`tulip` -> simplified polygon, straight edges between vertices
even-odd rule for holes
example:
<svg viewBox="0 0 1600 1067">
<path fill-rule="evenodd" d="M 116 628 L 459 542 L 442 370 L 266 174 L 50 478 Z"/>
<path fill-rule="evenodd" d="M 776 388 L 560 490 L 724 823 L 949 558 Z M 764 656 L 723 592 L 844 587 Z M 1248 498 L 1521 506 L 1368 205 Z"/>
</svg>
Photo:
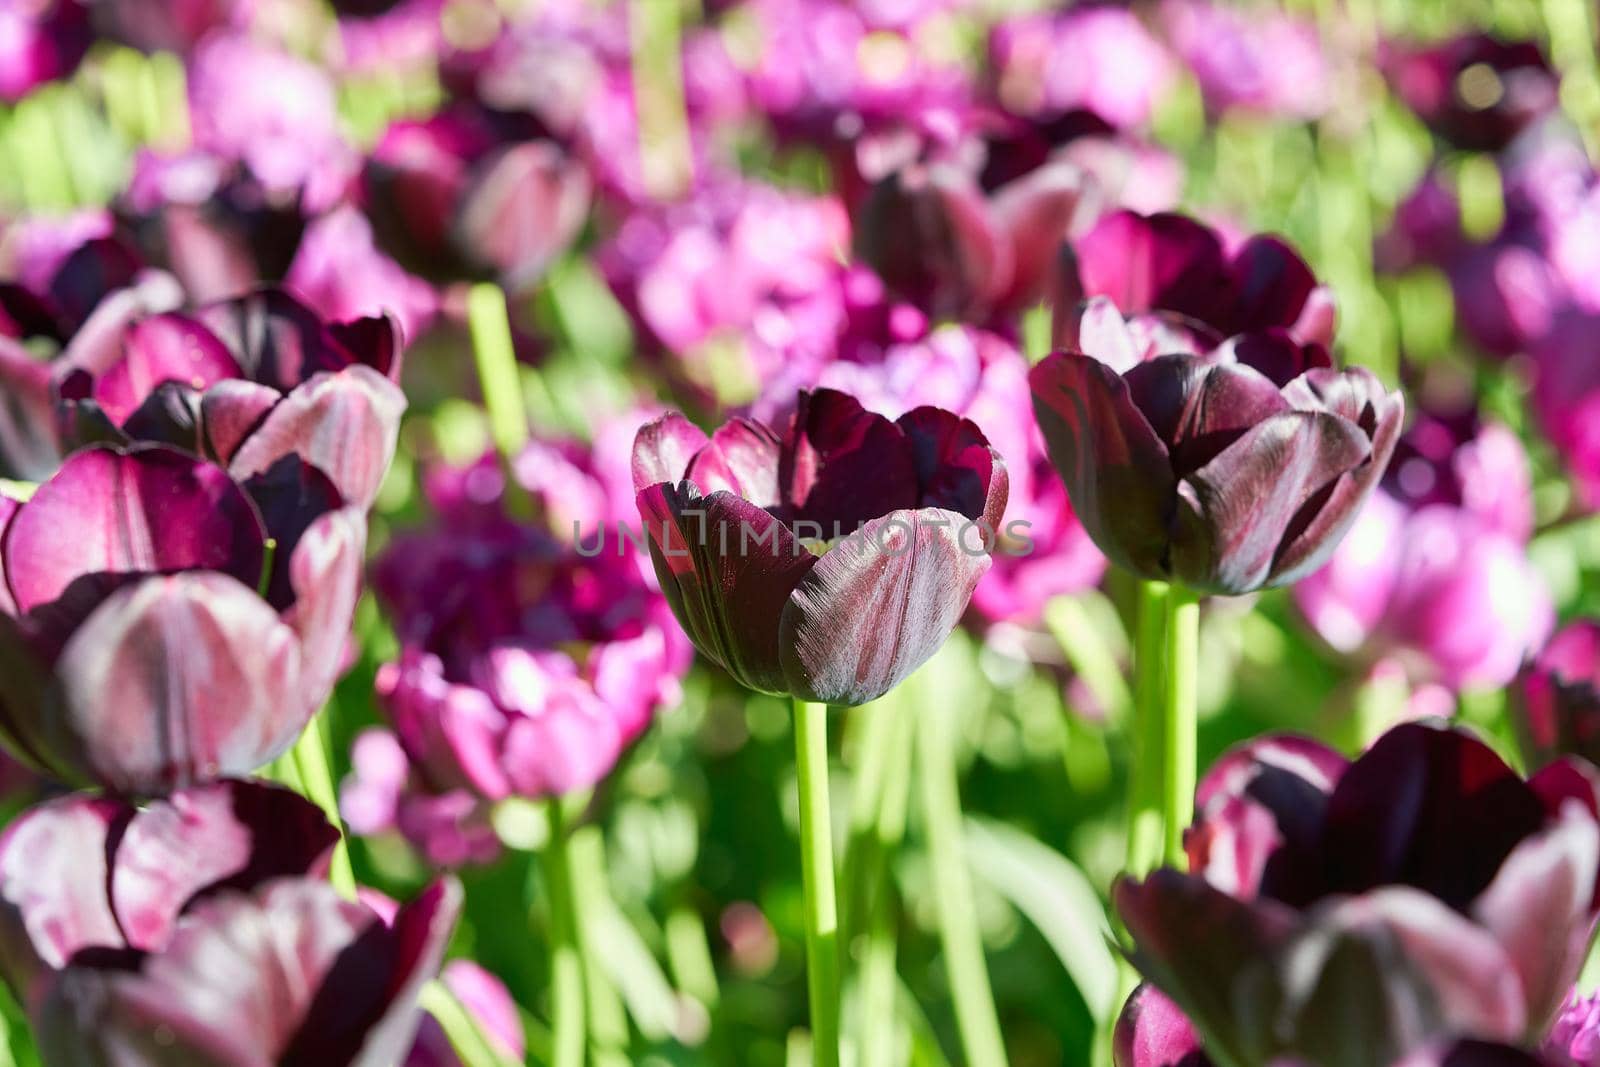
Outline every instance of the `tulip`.
<svg viewBox="0 0 1600 1067">
<path fill-rule="evenodd" d="M 953 164 L 910 165 L 886 177 L 870 191 L 856 216 L 855 252 L 879 273 L 890 289 L 934 318 L 983 318 L 1016 313 L 1037 302 L 1051 286 L 1062 242 L 1085 228 L 1090 203 L 1088 174 L 1068 162 L 1048 163 L 1011 180 L 987 198 L 974 177 Z"/>
<path fill-rule="evenodd" d="M 366 527 L 362 508 L 348 505 L 328 477 L 290 453 L 241 483 L 219 466 L 164 446 L 94 447 L 75 452 L 27 501 L 1 507 L 0 575 L 5 586 L 0 615 L 0 738 L 19 757 L 53 778 L 135 795 L 160 792 L 223 775 L 250 772 L 285 751 L 333 687 L 357 596 Z"/>
<path fill-rule="evenodd" d="M 1530 399 L 1539 424 L 1573 479 L 1578 503 L 1590 510 L 1600 507 L 1600 416 L 1600 376 L 1596 375 L 1593 353 L 1595 330 L 1600 324 L 1600 315 L 1568 309 L 1557 318 L 1552 328 L 1534 347 L 1536 378 Z"/>
<path fill-rule="evenodd" d="M 1581 966 L 1597 911 L 1596 880 L 1600 865 L 1600 774 L 1583 761 L 1560 761 L 1523 781 L 1481 742 L 1463 731 L 1407 723 L 1388 732 L 1353 763 L 1309 739 L 1260 737 L 1223 756 L 1199 787 L 1197 820 L 1186 838 L 1190 875 L 1167 869 L 1115 887 L 1114 901 L 1135 943 L 1134 962 L 1148 979 L 1183 1010 L 1219 1061 L 1246 1066 L 1302 1057 L 1312 1062 L 1390 1063 L 1456 1036 L 1515 1045 L 1540 1040 Z"/>
<path fill-rule="evenodd" d="M 1216 231 L 1186 216 L 1166 213 L 1150 215 L 1121 211 L 1103 217 L 1088 234 L 1073 242 L 1062 275 L 1063 290 L 1056 296 L 1054 336 L 1058 347 L 1079 347 L 1081 301 L 1107 296 L 1123 314 L 1152 317 L 1164 324 L 1200 334 L 1208 347 L 1234 334 L 1284 328 L 1298 342 L 1331 347 L 1335 327 L 1332 292 L 1320 284 L 1298 254 L 1279 238 L 1257 234 L 1231 250 Z"/>
<path fill-rule="evenodd" d="M 221 781 L 179 792 L 147 807 L 76 795 L 35 807 L 11 824 L 0 841 L 0 969 L 31 1016 L 44 1058 L 51 1063 L 120 1063 L 139 1067 L 286 1062 L 382 1067 L 397 1062 L 411 1042 L 420 985 L 435 973 L 460 908 L 459 886 L 437 882 L 387 923 L 362 904 L 344 900 L 322 879 L 337 832 L 314 806 L 283 789 L 249 782 Z"/>
<path fill-rule="evenodd" d="M 492 863 L 501 853 L 500 841 L 490 821 L 490 812 L 478 795 L 466 787 L 440 791 L 426 782 L 393 732 L 380 728 L 369 728 L 357 736 L 350 751 L 351 772 L 340 787 L 339 812 L 352 833 L 367 837 L 398 832 L 431 866 L 446 869 Z"/>
<path fill-rule="evenodd" d="M 555 259 L 574 241 L 588 213 L 591 186 L 585 171 L 554 142 L 545 138 L 506 142 L 485 114 L 459 107 L 423 120 L 391 124 L 370 156 L 363 175 L 364 200 L 380 245 L 412 273 L 440 282 L 492 276 L 508 287 L 522 289 L 539 279 Z"/>
<path fill-rule="evenodd" d="M 1315 24 L 1271 11 L 1250 18 L 1235 9 L 1216 4 L 1167 2 L 1160 9 L 1175 49 L 1196 76 L 1208 113 L 1215 116 L 1235 109 L 1290 119 L 1315 119 L 1325 112 L 1330 102 L 1330 77 Z"/>
<path fill-rule="evenodd" d="M 1101 305 L 1084 319 L 1104 324 L 1103 335 L 1085 343 L 1102 357 L 1062 351 L 1047 358 L 1030 372 L 1036 414 L 1049 452 L 1085 529 L 1108 558 L 1145 579 L 1178 581 L 1197 591 L 1232 594 L 1292 583 L 1324 564 L 1385 470 L 1398 436 L 1404 403 L 1362 368 L 1334 371 L 1319 347 L 1297 345 L 1283 331 L 1235 338 L 1206 356 L 1164 355 L 1125 366 L 1134 344 L 1113 310 Z"/>
<path fill-rule="evenodd" d="M 642 428 L 634 446 L 634 481 L 655 570 L 673 612 L 697 648 L 748 688 L 833 705 L 863 704 L 888 692 L 937 650 L 965 610 L 978 581 L 986 571 L 1009 489 L 1004 462 L 972 422 L 931 407 L 918 408 L 892 422 L 839 391 L 801 393 L 791 424 L 779 430 L 741 418 L 707 436 L 678 414 L 669 414 Z"/>
<path fill-rule="evenodd" d="M 440 296 L 425 282 L 409 274 L 375 247 L 371 224 L 358 210 L 345 204 L 308 225 L 285 276 L 285 284 L 321 316 L 335 321 L 393 313 L 405 338 L 417 338 L 439 310 Z"/>
<path fill-rule="evenodd" d="M 1566 998 L 1555 1022 L 1541 1047 L 1542 1053 L 1558 1067 L 1588 1067 L 1600 1061 L 1600 996 L 1582 996 L 1575 989 Z"/>
<path fill-rule="evenodd" d="M 914 342 L 892 344 L 870 361 L 865 352 L 856 359 L 840 359 L 822 368 L 815 385 L 851 393 L 874 411 L 896 417 L 921 405 L 935 406 L 970 419 L 1008 462 L 1009 502 L 1006 530 L 1000 531 L 1004 549 L 993 554 L 993 565 L 974 590 L 971 607 L 985 620 L 1034 627 L 1040 623 L 1046 605 L 1056 596 L 1081 592 L 1098 584 L 1106 564 L 1078 521 L 1050 464 L 1031 414 L 1025 362 L 1014 346 L 998 334 L 949 324 Z M 782 399 L 793 404 L 793 391 Z"/>
<path fill-rule="evenodd" d="M 989 57 L 995 71 L 997 97 L 1008 110 L 1021 115 L 1053 114 L 1085 109 L 1116 128 L 1128 128 L 1144 124 L 1174 78 L 1174 64 L 1168 52 L 1152 37 L 1134 13 L 1111 6 L 1090 6 L 1057 13 L 1020 16 L 998 23 L 989 36 Z"/>
<path fill-rule="evenodd" d="M 219 159 L 240 161 L 260 184 L 274 196 L 304 191 L 318 208 L 331 202 L 353 174 L 356 159 L 340 133 L 335 85 L 324 69 L 242 32 L 219 30 L 204 37 L 189 60 L 188 97 L 194 147 Z"/>
<path fill-rule="evenodd" d="M 43 0 L 38 3 L 7 5 L 0 13 L 0 99 L 14 104 L 42 84 L 70 76 L 82 60 L 92 42 L 88 7 L 79 0 Z"/>
<path fill-rule="evenodd" d="M 1558 106 L 1558 77 L 1533 41 L 1501 41 L 1484 34 L 1468 34 L 1426 47 L 1390 46 L 1380 63 L 1395 93 L 1440 137 L 1465 150 L 1495 152 L 1505 148 L 1519 133 Z"/>
<path fill-rule="evenodd" d="M 622 557 L 619 530 L 601 530 L 584 553 L 540 530 L 469 512 L 445 514 L 447 528 L 398 536 L 373 567 L 373 586 L 401 641 L 401 656 L 379 669 L 378 697 L 426 792 L 442 797 L 456 791 L 491 802 L 510 796 L 553 797 L 598 784 L 662 707 L 674 702 L 688 658 L 659 596 L 646 585 L 633 561 Z"/>
<path fill-rule="evenodd" d="M 1600 623 L 1582 618 L 1563 628 L 1524 666 L 1511 692 L 1510 716 L 1525 758 L 1530 766 L 1542 766 L 1569 754 L 1593 760 L 1600 756 Z"/>
<path fill-rule="evenodd" d="M 165 313 L 134 320 L 116 342 L 87 351 L 70 350 L 55 372 L 57 396 L 65 416 L 67 441 L 162 442 L 196 452 L 222 464 L 240 481 L 264 474 L 285 456 L 296 455 L 330 479 L 344 501 L 369 507 L 392 460 L 405 400 L 398 386 L 401 338 L 393 320 L 384 316 L 328 325 L 286 291 L 267 289 L 184 313 Z"/>
</svg>

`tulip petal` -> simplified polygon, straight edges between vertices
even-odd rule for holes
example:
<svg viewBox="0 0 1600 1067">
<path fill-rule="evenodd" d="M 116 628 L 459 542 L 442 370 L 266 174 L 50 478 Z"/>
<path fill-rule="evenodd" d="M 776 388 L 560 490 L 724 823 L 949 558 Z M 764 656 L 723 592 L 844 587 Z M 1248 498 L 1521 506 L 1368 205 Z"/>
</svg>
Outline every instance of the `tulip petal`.
<svg viewBox="0 0 1600 1067">
<path fill-rule="evenodd" d="M 1224 360 L 1250 366 L 1268 378 L 1279 388 L 1286 386 L 1308 370 L 1332 368 L 1332 360 L 1326 348 L 1318 344 L 1302 343 L 1282 329 L 1267 329 L 1234 336 L 1225 341 L 1219 350 L 1219 357 Z"/>
<path fill-rule="evenodd" d="M 919 406 L 895 421 L 911 443 L 919 491 L 919 507 L 946 509 L 982 522 L 992 542 L 1003 518 L 1009 492 L 1009 479 L 1003 458 L 972 421 L 935 407 Z"/>
<path fill-rule="evenodd" d="M 1056 347 L 1090 356 L 1121 374 L 1143 361 L 1147 354 L 1138 342 L 1130 325 L 1114 302 L 1109 297 L 1097 296 L 1087 302 L 1075 313 L 1056 312 L 1060 323 L 1054 340 Z"/>
<path fill-rule="evenodd" d="M 889 419 L 865 409 L 854 397 L 834 389 L 801 392 L 779 469 L 780 490 L 791 521 L 818 524 L 820 539 L 832 539 L 854 531 L 862 524 L 894 510 L 917 507 L 919 491 L 913 450 L 904 433 Z"/>
<path fill-rule="evenodd" d="M 940 509 L 895 511 L 874 520 L 827 551 L 795 589 L 783 613 L 779 644 L 788 691 L 805 699 L 836 705 L 856 705 L 878 698 L 907 677 L 941 647 L 966 609 L 974 589 L 991 562 L 980 532 L 963 515 Z"/>
<path fill-rule="evenodd" d="M 205 325 L 183 314 L 166 313 L 149 317 L 130 326 L 125 337 L 122 358 L 99 375 L 94 382 L 93 396 L 100 408 L 119 426 L 164 382 L 179 382 L 199 391 L 222 380 L 238 377 L 242 373 L 226 347 Z"/>
<path fill-rule="evenodd" d="M 0 546 L 3 546 L 10 523 L 19 509 L 22 502 L 0 491 Z M 4 553 L 0 550 L 0 614 L 11 616 L 17 615 L 17 608 L 11 593 L 4 566 Z"/>
<path fill-rule="evenodd" d="M 1463 731 L 1407 723 L 1389 731 L 1349 767 L 1332 794 L 1327 811 L 1324 858 L 1331 891 L 1360 892 L 1374 886 L 1400 884 L 1420 888 L 1463 911 L 1490 883 L 1515 845 L 1539 830 L 1547 818 L 1539 797 L 1485 744 Z"/>
<path fill-rule="evenodd" d="M 294 453 L 329 476 L 345 500 L 364 509 L 372 505 L 394 455 L 405 398 L 398 386 L 370 367 L 356 365 L 336 374 L 316 374 L 278 403 L 231 457 L 228 469 L 241 480 L 266 471 L 284 456 Z"/>
<path fill-rule="evenodd" d="M 1272 380 L 1247 365 L 1211 362 L 1186 355 L 1162 355 L 1137 365 L 1123 375 L 1134 403 L 1167 447 L 1173 472 L 1181 478 L 1203 467 L 1251 429 L 1270 417 L 1291 409 Z"/>
<path fill-rule="evenodd" d="M 1368 459 L 1308 501 L 1290 524 L 1274 568 L 1274 585 L 1288 585 L 1324 566 L 1386 471 L 1398 440 L 1404 415 L 1403 397 L 1397 392 L 1386 396 L 1380 383 L 1361 367 L 1339 372 L 1311 370 L 1285 388 L 1285 396 L 1301 410 L 1330 410 L 1360 426 L 1372 441 Z"/>
<path fill-rule="evenodd" d="M 1543 1033 L 1576 979 L 1587 952 L 1592 921 L 1597 871 L 1600 867 L 1600 832 L 1593 815 L 1577 801 L 1569 801 L 1570 806 L 1556 825 L 1519 843 L 1472 907 L 1472 916 L 1499 940 L 1519 978 L 1531 1038 Z"/>
<path fill-rule="evenodd" d="M 226 575 L 202 572 L 149 578 L 119 590 L 98 607 L 68 641 L 56 665 L 62 707 L 45 723 L 52 751 L 78 753 L 80 776 L 132 795 L 163 791 L 208 779 L 251 772 L 286 748 L 312 713 L 300 694 L 300 654 L 293 633 L 255 592 Z"/>
<path fill-rule="evenodd" d="M 397 384 L 400 379 L 404 344 L 403 331 L 396 316 L 388 312 L 378 315 L 365 317 L 346 322 L 330 323 L 326 326 L 330 335 L 357 363 L 368 366 Z"/>
<path fill-rule="evenodd" d="M 36 358 L 22 345 L 0 332 L 0 477 L 41 480 L 49 476 L 58 461 L 60 449 L 55 426 L 54 402 L 51 393 L 52 372 L 48 363 Z M 0 322 L 5 312 L 0 308 Z"/>
<path fill-rule="evenodd" d="M 789 692 L 780 655 L 780 620 L 797 585 L 818 562 L 781 521 L 756 505 L 724 492 L 702 497 L 691 483 L 653 485 L 638 494 L 638 503 L 659 583 L 678 620 L 696 647 L 747 687 L 776 694 Z"/>
<path fill-rule="evenodd" d="M 710 442 L 707 435 L 678 412 L 667 412 L 641 427 L 636 436 L 632 453 L 631 468 L 635 493 L 661 483 L 676 483 L 684 479 L 694 456 Z"/>
<path fill-rule="evenodd" d="M 1355 897 L 1335 900 L 1311 914 L 1308 928 L 1280 962 L 1294 1016 L 1295 1047 L 1316 1063 L 1383 1063 L 1439 1034 L 1465 1033 L 1496 1040 L 1516 1040 L 1526 1019 L 1520 985 L 1503 950 L 1492 935 L 1430 895 L 1407 887 L 1387 887 Z"/>
<path fill-rule="evenodd" d="M 249 499 L 221 468 L 164 447 L 147 447 L 125 453 L 101 447 L 81 451 L 68 458 L 54 478 L 42 485 L 11 521 L 4 544 L 5 571 L 18 609 L 25 611 L 58 598 L 75 577 L 96 573 L 166 572 L 199 569 L 221 571 L 253 586 L 262 570 L 264 531 Z"/>
<path fill-rule="evenodd" d="M 1090 181 L 1083 169 L 1063 161 L 1043 165 L 997 189 L 990 202 L 990 212 L 996 224 L 1009 240 L 1012 248 L 1013 271 L 1010 286 L 998 303 L 1002 308 L 1021 309 L 1043 298 L 1061 246 L 1087 212 L 1083 210 Z"/>
<path fill-rule="evenodd" d="M 238 297 L 217 302 L 196 310 L 193 315 L 227 346 L 245 377 L 286 394 L 320 372 L 336 373 L 359 361 L 334 338 L 319 316 L 284 289 L 266 288 Z"/>
<path fill-rule="evenodd" d="M 1238 333 L 1269 327 L 1290 327 L 1295 325 L 1312 292 L 1316 289 L 1316 279 L 1309 267 L 1282 239 L 1268 235 L 1256 235 L 1247 240 L 1233 256 L 1232 266 L 1237 292 L 1227 332 Z"/>
<path fill-rule="evenodd" d="M 114 848 L 115 857 L 108 888 L 117 923 L 131 947 L 147 951 L 163 950 L 181 913 L 199 897 L 227 890 L 250 891 L 271 879 L 286 876 L 323 876 L 339 834 L 316 806 L 288 789 L 248 781 L 228 780 L 196 786 L 134 811 Z"/>
<path fill-rule="evenodd" d="M 1197 819 L 1184 838 L 1191 869 L 1222 890 L 1246 899 L 1261 895 L 1299 906 L 1324 893 L 1317 857 L 1328 799 L 1349 763 L 1340 754 L 1310 739 L 1287 735 L 1262 737 L 1234 748 L 1217 761 L 1201 782 L 1196 797 Z"/>
<path fill-rule="evenodd" d="M 283 397 L 278 391 L 268 386 L 242 379 L 230 379 L 214 386 L 202 394 L 200 404 L 202 431 L 206 453 L 224 466 L 231 460 L 238 449 Z"/>
<path fill-rule="evenodd" d="M 299 699 L 312 713 L 326 702 L 345 664 L 346 644 L 361 588 L 367 533 L 366 517 L 360 508 L 348 506 L 317 516 L 303 532 L 289 554 L 288 580 L 293 593 L 293 605 L 282 617 L 298 639 L 301 650 L 298 683 Z M 299 731 L 297 726 L 289 736 L 290 742 Z"/>
<path fill-rule="evenodd" d="M 1174 1003 L 1153 986 L 1141 984 L 1128 999 L 1117 1021 L 1114 1042 L 1114 1061 L 1117 1067 L 1211 1067 L 1211 1062 L 1205 1055 L 1193 1026 Z"/>
<path fill-rule="evenodd" d="M 1261 422 L 1180 483 L 1177 531 L 1173 545 L 1173 571 L 1198 590 L 1234 595 L 1261 588 L 1275 581 L 1273 566 L 1287 530 L 1304 503 L 1369 456 L 1368 440 L 1353 423 L 1332 414 L 1295 411 L 1274 415 Z"/>
<path fill-rule="evenodd" d="M 141 404 L 124 421 L 122 431 L 129 439 L 143 443 L 165 444 L 192 453 L 202 453 L 200 421 L 200 395 L 189 384 L 166 380 L 149 393 Z"/>
<path fill-rule="evenodd" d="M 1220 242 L 1213 230 L 1185 216 L 1167 213 L 1145 216 L 1125 210 L 1106 215 L 1075 247 L 1085 296 L 1108 296 L 1126 313 L 1158 309 L 1172 311 L 1218 325 L 1218 313 L 1226 315 L 1230 283 Z"/>
<path fill-rule="evenodd" d="M 509 146 L 481 164 L 461 200 L 453 237 L 465 257 L 493 271 L 507 288 L 518 292 L 540 279 L 553 260 L 571 244 L 584 223 L 591 195 L 586 168 L 551 141 L 535 141 Z"/>
<path fill-rule="evenodd" d="M 1132 959 L 1142 974 L 1176 1002 L 1203 1034 L 1206 1045 L 1225 1054 L 1227 1060 L 1238 1063 L 1267 1063 L 1278 1046 L 1273 1024 L 1285 1006 L 1274 963 L 1293 938 L 1297 926 L 1294 913 L 1273 901 L 1246 903 L 1222 893 L 1200 879 L 1162 868 L 1141 882 L 1121 878 L 1113 889 L 1113 901 L 1136 945 Z"/>
<path fill-rule="evenodd" d="M 751 420 L 737 418 L 717 428 L 707 445 L 697 451 L 688 465 L 686 478 L 696 484 L 704 496 L 719 491 L 728 491 L 761 507 L 776 507 L 781 501 L 778 484 L 781 442 L 769 428 Z"/>
<path fill-rule="evenodd" d="M 268 535 L 274 542 L 273 571 L 266 589 L 267 600 L 276 609 L 282 611 L 294 602 L 295 591 L 291 576 L 291 563 L 302 536 L 317 518 L 339 508 L 343 502 L 337 489 L 327 476 L 291 453 L 281 458 L 268 470 L 245 481 L 244 488 L 260 511 Z"/>
<path fill-rule="evenodd" d="M 1145 578 L 1165 578 L 1174 483 L 1166 448 L 1134 403 L 1126 383 L 1112 369 L 1086 356 L 1062 352 L 1046 358 L 1029 373 L 1036 416 L 1051 462 L 1065 483 L 1074 512 L 1099 549 L 1117 563 Z"/>
<path fill-rule="evenodd" d="M 127 821 L 130 809 L 112 800 L 79 794 L 42 804 L 20 815 L 0 838 L 0 972 L 25 1003 L 34 1001 L 49 973 L 68 965 L 81 950 L 102 949 L 114 952 L 127 946 L 106 894 L 110 845 Z"/>
</svg>

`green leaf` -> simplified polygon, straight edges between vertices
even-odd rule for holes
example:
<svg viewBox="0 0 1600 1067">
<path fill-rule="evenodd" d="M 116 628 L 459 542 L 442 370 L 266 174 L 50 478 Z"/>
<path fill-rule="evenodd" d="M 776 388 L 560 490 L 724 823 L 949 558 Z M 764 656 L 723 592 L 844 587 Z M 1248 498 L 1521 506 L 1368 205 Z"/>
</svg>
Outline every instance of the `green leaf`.
<svg viewBox="0 0 1600 1067">
<path fill-rule="evenodd" d="M 1064 856 L 1012 826 L 969 816 L 965 821 L 966 852 L 975 874 L 1016 907 L 1044 936 L 1074 982 L 1095 1021 L 1103 1023 L 1116 1009 L 1118 975 L 1102 901 L 1083 872 Z"/>
</svg>

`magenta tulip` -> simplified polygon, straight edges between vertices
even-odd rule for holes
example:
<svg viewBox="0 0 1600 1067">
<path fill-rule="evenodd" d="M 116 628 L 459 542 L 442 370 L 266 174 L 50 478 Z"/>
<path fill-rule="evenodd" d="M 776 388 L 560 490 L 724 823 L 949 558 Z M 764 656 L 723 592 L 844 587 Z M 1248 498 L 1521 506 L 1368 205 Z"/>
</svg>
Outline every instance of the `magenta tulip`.
<svg viewBox="0 0 1600 1067">
<path fill-rule="evenodd" d="M 1541 766 L 1567 755 L 1577 755 L 1593 761 L 1600 756 L 1600 622 L 1582 618 L 1563 628 L 1524 666 L 1511 693 L 1510 718 L 1529 766 Z"/>
</svg>

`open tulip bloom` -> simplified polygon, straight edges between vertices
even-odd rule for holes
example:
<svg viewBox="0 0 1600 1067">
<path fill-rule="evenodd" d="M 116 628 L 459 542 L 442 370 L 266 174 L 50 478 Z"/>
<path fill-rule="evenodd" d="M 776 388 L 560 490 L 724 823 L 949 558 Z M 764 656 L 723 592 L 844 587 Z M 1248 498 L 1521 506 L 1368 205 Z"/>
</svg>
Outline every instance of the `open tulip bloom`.
<svg viewBox="0 0 1600 1067">
<path fill-rule="evenodd" d="M 636 438 L 633 467 L 641 517 L 662 591 L 695 646 L 749 689 L 794 696 L 811 1008 L 818 1064 L 838 1064 L 837 935 L 827 777 L 826 705 L 856 705 L 884 695 L 936 652 L 963 614 L 989 560 L 1009 490 L 1004 462 L 972 422 L 936 408 L 920 406 L 894 421 L 866 410 L 846 393 L 825 389 L 801 394 L 789 424 L 780 430 L 744 418 L 728 422 L 709 437 L 675 412 L 646 425 Z"/>
<path fill-rule="evenodd" d="M 1600 856 L 1600 774 L 1582 759 L 1556 761 L 1525 781 L 1465 731 L 1410 724 L 1394 728 L 1353 763 L 1310 739 L 1268 736 L 1246 744 L 1220 759 L 1200 787 L 1198 819 L 1186 838 L 1190 875 L 1167 869 L 1116 886 L 1114 901 L 1134 941 L 1136 966 L 1182 1009 L 1217 1064 L 1250 1067 L 1280 1062 L 1391 1064 L 1455 1036 L 1520 1046 L 1541 1041 L 1578 974 L 1597 915 L 1596 879 Z M 1134 1064 L 1180 1061 L 1135 1057 Z"/>
<path fill-rule="evenodd" d="M 1049 453 L 1084 529 L 1109 559 L 1144 580 L 1138 636 L 1138 723 L 1130 818 L 1129 866 L 1147 871 L 1162 838 L 1169 861 L 1177 858 L 1193 792 L 1198 594 L 1238 595 L 1293 582 L 1325 564 L 1383 474 L 1399 437 L 1404 402 L 1364 369 L 1335 370 L 1325 347 L 1332 329 L 1332 301 L 1292 250 L 1275 238 L 1253 237 L 1229 257 L 1216 233 L 1179 215 L 1110 215 L 1076 246 L 1068 292 L 1091 297 L 1073 311 L 1057 306 L 1056 334 L 1071 346 L 1044 359 L 1030 373 L 1035 413 Z"/>
<path fill-rule="evenodd" d="M 310 1063 L 332 1067 L 390 1067 L 405 1056 L 417 1024 L 418 991 L 437 971 L 460 908 L 460 888 L 452 881 L 436 882 L 387 921 L 364 904 L 343 899 L 324 878 L 338 833 L 315 806 L 283 788 L 227 779 L 182 791 L 144 808 L 79 794 L 38 806 L 13 821 L 0 839 L 0 970 L 29 1015 L 48 1064 L 94 1063 L 165 1067 Z"/>
<path fill-rule="evenodd" d="M 0 498 L 0 738 L 16 755 L 58 780 L 141 796 L 260 767 L 287 749 L 327 697 L 337 673 L 359 589 L 366 528 L 363 509 L 347 503 L 327 475 L 290 453 L 241 483 L 215 464 L 166 446 L 92 447 L 73 454 L 25 503 Z"/>
</svg>

